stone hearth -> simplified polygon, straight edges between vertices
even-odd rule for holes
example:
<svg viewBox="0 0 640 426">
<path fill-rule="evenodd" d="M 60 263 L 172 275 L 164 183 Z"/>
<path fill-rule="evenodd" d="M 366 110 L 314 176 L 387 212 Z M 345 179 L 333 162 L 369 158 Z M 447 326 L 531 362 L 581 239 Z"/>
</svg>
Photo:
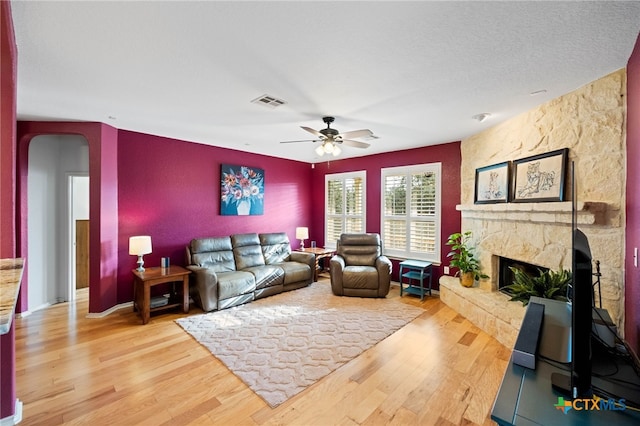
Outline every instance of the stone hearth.
<svg viewBox="0 0 640 426">
<path fill-rule="evenodd" d="M 471 322 L 507 347 L 512 348 L 515 343 L 526 309 L 520 302 L 509 302 L 509 296 L 501 292 L 474 287 L 470 288 L 463 287 L 457 277 L 443 276 L 439 279 L 440 291 L 440 299 L 446 304 L 463 315 Z"/>
</svg>

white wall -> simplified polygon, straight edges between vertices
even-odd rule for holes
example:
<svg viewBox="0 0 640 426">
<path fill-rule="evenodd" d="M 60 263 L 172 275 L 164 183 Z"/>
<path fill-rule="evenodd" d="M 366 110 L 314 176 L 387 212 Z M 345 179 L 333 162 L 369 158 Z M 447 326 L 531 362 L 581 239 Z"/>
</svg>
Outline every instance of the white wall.
<svg viewBox="0 0 640 426">
<path fill-rule="evenodd" d="M 83 177 L 74 177 L 72 207 L 73 221 L 78 220 L 89 220 L 89 179 L 88 174 Z"/>
<path fill-rule="evenodd" d="M 77 173 L 88 174 L 88 142 L 81 136 L 64 136 L 39 136 L 34 138 L 30 144 L 29 151 L 28 178 L 28 250 L 27 265 L 29 277 L 28 304 L 31 311 L 68 299 L 69 275 L 68 265 L 69 261 L 68 237 L 69 233 L 69 202 L 67 193 L 69 173 Z"/>
</svg>

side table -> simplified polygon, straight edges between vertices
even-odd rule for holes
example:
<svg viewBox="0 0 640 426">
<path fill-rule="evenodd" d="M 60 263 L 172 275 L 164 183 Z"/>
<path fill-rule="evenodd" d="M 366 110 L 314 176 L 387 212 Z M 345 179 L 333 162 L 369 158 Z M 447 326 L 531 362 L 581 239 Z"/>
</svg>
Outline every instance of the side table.
<svg viewBox="0 0 640 426">
<path fill-rule="evenodd" d="M 335 250 L 323 248 L 315 247 L 316 248 L 311 248 L 297 249 L 297 251 L 301 251 L 314 254 L 315 258 L 314 282 L 317 282 L 320 269 L 319 263 L 321 259 L 326 258 L 331 258 L 335 254 Z"/>
<path fill-rule="evenodd" d="M 147 268 L 143 271 L 133 270 L 134 280 L 134 297 L 133 306 L 134 312 L 139 311 L 142 318 L 142 323 L 147 324 L 150 318 L 150 313 L 182 306 L 183 312 L 188 314 L 189 310 L 189 274 L 192 272 L 182 267 L 173 265 L 168 268 L 154 267 Z M 150 295 L 150 288 L 155 285 L 166 283 L 174 283 L 176 282 L 182 282 L 182 288 L 181 295 L 174 291 L 170 296 L 169 303 L 163 306 L 151 308 Z"/>
<path fill-rule="evenodd" d="M 420 300 L 422 301 L 426 292 L 431 296 L 432 282 L 432 263 L 418 260 L 405 260 L 399 264 L 400 296 L 402 296 L 403 291 L 420 296 Z M 428 286 L 425 288 L 425 281 L 428 277 Z M 404 279 L 408 279 L 408 283 L 403 283 Z M 404 285 L 408 285 L 405 289 Z"/>
</svg>

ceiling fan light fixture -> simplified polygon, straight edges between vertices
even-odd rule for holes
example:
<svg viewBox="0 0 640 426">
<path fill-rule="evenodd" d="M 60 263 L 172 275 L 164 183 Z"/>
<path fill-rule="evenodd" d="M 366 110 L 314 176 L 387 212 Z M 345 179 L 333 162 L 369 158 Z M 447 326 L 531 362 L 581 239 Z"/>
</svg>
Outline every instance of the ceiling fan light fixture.
<svg viewBox="0 0 640 426">
<path fill-rule="evenodd" d="M 323 144 L 324 150 L 326 153 L 330 154 L 334 151 L 335 147 L 334 143 L 330 141 L 328 141 Z"/>
<path fill-rule="evenodd" d="M 325 154 L 330 154 L 335 157 L 342 153 L 342 149 L 339 145 L 344 144 L 351 147 L 362 148 L 368 148 L 370 144 L 355 139 L 369 138 L 367 139 L 378 139 L 371 130 L 365 129 L 350 131 L 341 133 L 337 130 L 330 127 L 330 124 L 334 121 L 334 117 L 323 117 L 323 121 L 327 124 L 327 127 L 318 131 L 309 127 L 303 126 L 299 126 L 304 130 L 314 135 L 316 139 L 310 140 L 305 140 L 283 141 L 279 143 L 315 142 L 322 142 L 314 150 L 317 156 L 321 157 Z"/>
</svg>

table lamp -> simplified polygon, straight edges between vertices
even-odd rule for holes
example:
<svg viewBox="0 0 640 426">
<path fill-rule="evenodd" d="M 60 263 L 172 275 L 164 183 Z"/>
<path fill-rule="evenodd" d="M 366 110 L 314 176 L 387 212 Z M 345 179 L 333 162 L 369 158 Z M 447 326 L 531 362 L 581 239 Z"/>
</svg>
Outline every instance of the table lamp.
<svg viewBox="0 0 640 426">
<path fill-rule="evenodd" d="M 145 271 L 143 257 L 144 254 L 148 254 L 152 252 L 152 245 L 150 236 L 133 236 L 129 238 L 129 254 L 138 256 L 137 262 L 138 266 L 137 271 L 141 272 Z"/>
<path fill-rule="evenodd" d="M 296 239 L 300 239 L 301 242 L 300 247 L 301 250 L 304 249 L 304 240 L 309 238 L 308 229 L 307 227 L 297 227 L 296 230 Z"/>
</svg>

